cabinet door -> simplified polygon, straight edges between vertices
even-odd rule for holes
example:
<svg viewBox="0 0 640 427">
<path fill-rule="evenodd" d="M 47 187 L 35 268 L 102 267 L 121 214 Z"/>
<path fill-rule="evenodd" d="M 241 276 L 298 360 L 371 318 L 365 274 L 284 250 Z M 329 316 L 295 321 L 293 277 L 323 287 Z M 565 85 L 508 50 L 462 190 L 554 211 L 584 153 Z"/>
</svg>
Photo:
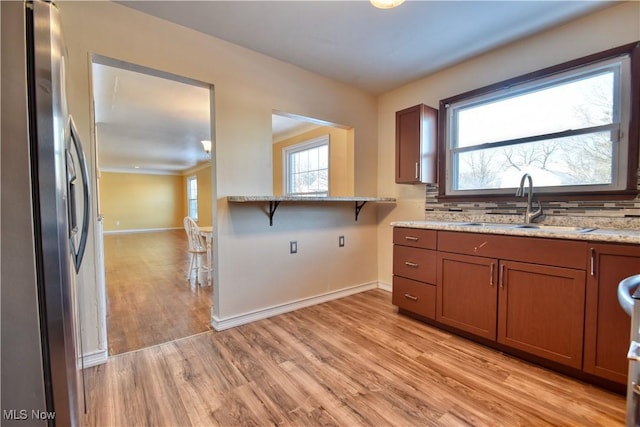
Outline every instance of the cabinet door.
<svg viewBox="0 0 640 427">
<path fill-rule="evenodd" d="M 440 322 L 485 338 L 496 340 L 497 289 L 497 260 L 487 258 L 447 253 L 437 253 L 437 293 L 436 320 Z"/>
<path fill-rule="evenodd" d="M 437 159 L 437 109 L 421 104 L 396 112 L 396 183 L 436 183 Z"/>
<path fill-rule="evenodd" d="M 499 283 L 498 342 L 509 346 L 580 370 L 582 365 L 585 289 L 585 271 L 508 261 L 500 261 Z"/>
<path fill-rule="evenodd" d="M 591 247 L 591 261 L 592 265 L 587 280 L 584 353 L 584 371 L 618 383 L 626 383 L 628 364 L 626 356 L 629 348 L 631 319 L 621 308 L 617 299 L 617 288 L 620 281 L 625 278 L 640 273 L 640 247 L 636 246 L 609 244 L 596 244 Z"/>
</svg>

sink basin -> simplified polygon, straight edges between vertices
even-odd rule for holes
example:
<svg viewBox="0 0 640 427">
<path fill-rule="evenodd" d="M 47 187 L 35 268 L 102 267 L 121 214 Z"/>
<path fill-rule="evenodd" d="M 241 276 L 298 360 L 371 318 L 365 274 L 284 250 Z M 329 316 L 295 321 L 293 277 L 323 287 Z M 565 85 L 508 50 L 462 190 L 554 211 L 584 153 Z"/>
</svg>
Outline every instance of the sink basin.
<svg viewBox="0 0 640 427">
<path fill-rule="evenodd" d="M 465 222 L 461 223 L 453 223 L 451 224 L 462 226 L 484 227 L 500 227 L 507 228 L 512 227 L 512 224 L 498 223 L 494 223 L 474 222 Z"/>
<path fill-rule="evenodd" d="M 563 226 L 550 225 L 538 224 L 519 224 L 512 228 L 537 230 L 555 232 L 575 232 L 584 233 L 592 231 L 597 228 L 589 227 Z"/>
</svg>

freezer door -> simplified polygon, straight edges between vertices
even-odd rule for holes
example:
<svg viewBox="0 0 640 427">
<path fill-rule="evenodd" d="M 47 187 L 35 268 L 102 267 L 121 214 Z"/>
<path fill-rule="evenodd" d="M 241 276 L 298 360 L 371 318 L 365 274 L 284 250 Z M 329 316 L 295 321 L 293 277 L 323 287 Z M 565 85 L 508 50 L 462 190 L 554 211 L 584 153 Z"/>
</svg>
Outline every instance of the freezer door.
<svg viewBox="0 0 640 427">
<path fill-rule="evenodd" d="M 76 323 L 75 270 L 71 255 L 67 207 L 68 203 L 66 152 L 70 139 L 64 82 L 64 48 L 57 8 L 51 4 L 40 0 L 31 2 L 2 2 L 2 103 L 5 108 L 5 87 L 14 89 L 14 84 L 6 84 L 5 72 L 23 80 L 15 86 L 20 92 L 2 112 L 2 185 L 2 309 L 2 385 L 3 425 L 44 425 L 79 426 L 77 327 Z M 20 166 L 12 168 L 13 175 L 5 180 L 5 155 L 15 151 L 22 156 Z M 5 254 L 11 255 L 15 248 L 4 248 L 7 241 L 20 247 L 20 257 L 6 269 Z M 11 53 L 15 44 L 22 47 L 21 59 L 17 55 L 5 63 L 5 46 Z M 10 302 L 20 309 L 11 313 L 15 318 L 5 319 L 5 302 Z M 21 191 L 15 198 L 22 203 L 5 202 L 5 196 L 12 192 L 14 186 Z M 5 126 L 21 128 L 23 133 L 5 138 Z M 19 305 L 18 301 L 27 290 L 32 294 L 28 305 Z M 13 23 L 22 24 L 13 35 L 5 35 L 5 24 L 13 28 Z M 15 268 L 25 270 L 5 281 L 5 272 Z M 5 122 L 5 112 L 20 111 L 19 115 Z M 4 234 L 12 229 L 21 230 L 19 234 Z M 33 399 L 31 388 L 40 395 Z M 13 223 L 6 223 L 5 212 Z"/>
<path fill-rule="evenodd" d="M 1 57 L 1 142 L 0 169 L 2 186 L 1 197 L 1 236 L 0 243 L 1 265 L 0 272 L 1 299 L 0 319 L 1 335 L 0 356 L 2 426 L 46 426 L 46 421 L 31 420 L 31 409 L 46 410 L 37 279 L 34 254 L 35 248 L 30 163 L 26 69 L 25 8 L 23 3 L 2 1 L 0 5 Z M 26 415 L 29 420 L 21 420 Z"/>
</svg>

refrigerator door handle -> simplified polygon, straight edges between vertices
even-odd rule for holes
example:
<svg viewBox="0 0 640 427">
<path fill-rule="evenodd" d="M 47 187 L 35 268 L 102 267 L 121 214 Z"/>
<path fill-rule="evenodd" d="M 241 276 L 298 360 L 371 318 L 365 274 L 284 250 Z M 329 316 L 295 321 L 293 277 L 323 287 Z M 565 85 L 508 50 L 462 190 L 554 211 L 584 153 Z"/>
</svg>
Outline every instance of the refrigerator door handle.
<svg viewBox="0 0 640 427">
<path fill-rule="evenodd" d="M 72 154 L 69 150 L 65 150 L 67 170 L 68 198 L 68 210 L 69 232 L 69 236 L 70 240 L 78 230 L 77 224 L 76 203 L 75 187 L 77 179 L 75 164 Z"/>
<path fill-rule="evenodd" d="M 90 212 L 89 191 L 89 181 L 87 165 L 79 136 L 73 120 L 72 116 L 69 116 L 69 123 L 71 139 L 73 143 L 79 162 L 80 170 L 82 177 L 83 207 L 83 215 L 80 239 L 77 250 L 74 247 L 72 256 L 76 273 L 78 273 L 84 256 L 89 230 L 89 216 Z"/>
</svg>

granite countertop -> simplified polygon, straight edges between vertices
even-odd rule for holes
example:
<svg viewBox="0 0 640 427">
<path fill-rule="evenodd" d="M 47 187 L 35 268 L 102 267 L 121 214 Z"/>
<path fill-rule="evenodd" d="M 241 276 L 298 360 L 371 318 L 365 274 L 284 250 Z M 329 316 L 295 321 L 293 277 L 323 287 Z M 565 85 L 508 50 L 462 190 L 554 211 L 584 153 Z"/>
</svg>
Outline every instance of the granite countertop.
<svg viewBox="0 0 640 427">
<path fill-rule="evenodd" d="M 495 234 L 518 236 L 594 241 L 640 244 L 640 230 L 599 228 L 587 226 L 583 226 L 544 224 L 530 224 L 540 228 L 522 228 L 523 224 L 461 221 L 395 221 L 390 224 L 395 227 L 403 227 L 439 230 Z"/>
<path fill-rule="evenodd" d="M 392 203 L 396 201 L 396 198 L 384 197 L 371 197 L 349 196 L 339 196 L 337 197 L 329 196 L 253 196 L 227 196 L 227 200 L 230 202 L 293 202 L 367 202 Z"/>
</svg>

